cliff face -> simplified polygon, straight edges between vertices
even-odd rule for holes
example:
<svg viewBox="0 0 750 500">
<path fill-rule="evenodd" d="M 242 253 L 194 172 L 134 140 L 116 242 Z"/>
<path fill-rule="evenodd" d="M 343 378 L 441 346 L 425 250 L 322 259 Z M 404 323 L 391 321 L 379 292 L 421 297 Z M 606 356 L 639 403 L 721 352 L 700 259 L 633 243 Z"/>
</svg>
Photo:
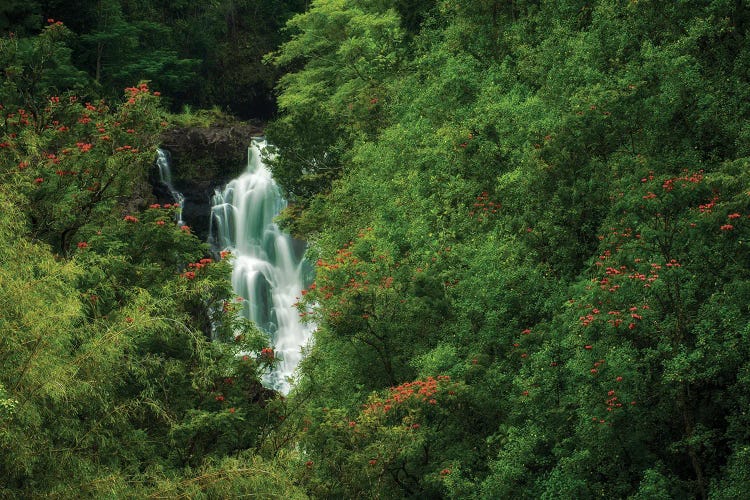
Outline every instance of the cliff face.
<svg viewBox="0 0 750 500">
<path fill-rule="evenodd" d="M 174 187 L 184 195 L 183 219 L 204 242 L 208 235 L 210 215 L 210 199 L 216 188 L 222 186 L 245 170 L 247 159 L 247 150 L 253 136 L 262 135 L 263 131 L 261 127 L 247 123 L 237 122 L 214 123 L 207 127 L 178 127 L 169 130 L 162 135 L 161 148 L 169 151 L 171 158 L 171 168 Z M 154 187 L 154 194 L 160 203 L 171 203 L 172 200 L 166 188 L 159 182 L 158 171 L 154 169 L 151 180 Z"/>
</svg>

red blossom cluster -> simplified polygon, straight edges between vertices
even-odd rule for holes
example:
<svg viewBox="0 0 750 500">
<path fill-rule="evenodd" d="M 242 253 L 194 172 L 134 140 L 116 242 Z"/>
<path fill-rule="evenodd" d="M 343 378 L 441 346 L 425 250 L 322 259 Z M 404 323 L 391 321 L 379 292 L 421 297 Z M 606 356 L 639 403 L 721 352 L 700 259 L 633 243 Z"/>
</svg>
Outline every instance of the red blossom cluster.
<svg viewBox="0 0 750 500">
<path fill-rule="evenodd" d="M 188 269 L 192 269 L 199 270 L 204 268 L 210 264 L 213 263 L 213 259 L 209 258 L 204 258 L 196 262 L 192 262 L 187 264 Z M 196 275 L 195 271 L 185 271 L 180 276 L 185 278 L 189 280 L 195 279 Z"/>
<path fill-rule="evenodd" d="M 128 98 L 126 105 L 130 105 L 135 104 L 138 97 L 142 95 L 147 95 L 151 93 L 146 83 L 142 83 L 137 86 L 124 88 Z M 159 96 L 161 93 L 154 92 L 154 96 Z"/>
<path fill-rule="evenodd" d="M 667 191 L 671 191 L 674 189 L 676 182 L 681 187 L 687 187 L 688 183 L 692 183 L 696 184 L 702 182 L 704 178 L 703 174 L 704 170 L 700 170 L 691 174 L 687 169 L 683 169 L 684 176 L 675 177 L 668 179 L 662 184 L 662 188 Z"/>
<path fill-rule="evenodd" d="M 162 209 L 179 208 L 181 204 L 177 203 L 173 203 L 175 204 L 163 204 L 165 205 L 157 204 L 153 204 L 149 205 L 149 209 Z"/>
<path fill-rule="evenodd" d="M 139 222 L 139 219 L 134 216 L 130 215 L 126 215 L 123 220 L 127 222 L 135 223 Z"/>
<path fill-rule="evenodd" d="M 473 204 L 473 208 L 469 213 L 469 217 L 474 218 L 479 222 L 485 221 L 492 214 L 496 214 L 501 207 L 501 204 L 489 200 L 489 193 L 485 191 L 475 198 L 477 199 Z"/>
<path fill-rule="evenodd" d="M 600 360 L 594 362 L 592 368 L 588 371 L 593 375 L 595 375 L 599 373 L 599 367 L 605 363 L 605 359 L 598 359 Z"/>
<path fill-rule="evenodd" d="M 728 223 L 727 223 L 720 226 L 720 230 L 723 231 L 731 231 L 735 229 L 735 225 Z M 733 221 L 741 218 L 743 216 L 739 213 L 734 213 L 730 214 L 726 217 L 731 221 Z"/>
<path fill-rule="evenodd" d="M 382 412 L 387 413 L 399 405 L 403 405 L 410 401 L 432 405 L 436 405 L 437 401 L 436 397 L 439 392 L 446 392 L 450 395 L 456 394 L 452 387 L 456 384 L 451 384 L 449 375 L 440 375 L 436 377 L 427 377 L 426 379 L 407 382 L 395 387 L 389 388 L 389 395 L 384 401 L 378 400 L 370 404 L 364 405 L 364 413 Z M 420 428 L 412 426 L 412 430 Z"/>
<path fill-rule="evenodd" d="M 261 358 L 268 360 L 273 360 L 275 357 L 274 352 L 272 348 L 267 347 L 262 349 L 261 350 L 260 354 Z"/>
<path fill-rule="evenodd" d="M 128 87 L 124 89 L 126 93 L 132 97 L 136 96 L 142 93 L 149 93 L 149 89 L 147 83 L 142 83 L 137 86 L 132 87 Z"/>
<path fill-rule="evenodd" d="M 698 206 L 700 213 L 711 213 L 714 207 L 718 201 L 719 199 L 718 195 L 715 195 L 710 201 L 705 204 L 702 204 Z"/>
<path fill-rule="evenodd" d="M 596 318 L 596 317 L 601 311 L 597 308 L 592 308 L 591 312 L 584 316 L 580 316 L 579 319 L 580 323 L 584 326 L 588 326 L 592 324 Z M 587 349 L 591 349 L 591 346 L 586 346 Z"/>
<path fill-rule="evenodd" d="M 607 391 L 607 398 L 604 403 L 607 412 L 612 413 L 624 408 L 624 404 L 621 402 L 616 390 L 615 389 L 611 389 Z M 596 423 L 603 424 L 608 423 L 605 419 L 597 417 L 592 417 L 592 421 Z M 623 382 L 623 377 L 618 375 L 615 380 L 618 383 Z M 631 401 L 630 403 L 631 407 L 636 405 L 636 401 Z"/>
</svg>

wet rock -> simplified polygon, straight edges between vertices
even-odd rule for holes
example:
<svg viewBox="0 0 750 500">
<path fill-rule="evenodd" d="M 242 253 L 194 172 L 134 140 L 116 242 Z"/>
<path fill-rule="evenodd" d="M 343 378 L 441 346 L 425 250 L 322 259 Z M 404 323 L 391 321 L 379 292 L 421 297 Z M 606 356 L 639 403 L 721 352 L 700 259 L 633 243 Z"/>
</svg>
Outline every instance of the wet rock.
<svg viewBox="0 0 750 500">
<path fill-rule="evenodd" d="M 205 127 L 197 126 L 172 128 L 162 135 L 161 147 L 170 153 L 173 186 L 185 196 L 183 208 L 183 219 L 202 240 L 207 240 L 210 218 L 210 199 L 217 187 L 221 187 L 245 170 L 247 159 L 247 151 L 253 137 L 263 134 L 262 126 L 228 119 Z M 154 188 L 154 194 L 161 203 L 169 203 L 173 202 L 166 188 L 158 182 L 158 171 L 154 170 L 151 181 Z"/>
</svg>

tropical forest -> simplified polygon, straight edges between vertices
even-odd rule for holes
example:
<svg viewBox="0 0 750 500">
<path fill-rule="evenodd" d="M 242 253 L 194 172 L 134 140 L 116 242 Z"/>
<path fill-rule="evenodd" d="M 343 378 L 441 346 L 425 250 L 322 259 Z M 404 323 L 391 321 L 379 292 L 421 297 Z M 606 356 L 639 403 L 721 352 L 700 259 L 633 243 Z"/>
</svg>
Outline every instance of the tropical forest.
<svg viewBox="0 0 750 500">
<path fill-rule="evenodd" d="M 750 493 L 750 2 L 728 0 L 2 0 L 0 9 L 0 498 L 531 499 L 743 499 Z"/>
</svg>

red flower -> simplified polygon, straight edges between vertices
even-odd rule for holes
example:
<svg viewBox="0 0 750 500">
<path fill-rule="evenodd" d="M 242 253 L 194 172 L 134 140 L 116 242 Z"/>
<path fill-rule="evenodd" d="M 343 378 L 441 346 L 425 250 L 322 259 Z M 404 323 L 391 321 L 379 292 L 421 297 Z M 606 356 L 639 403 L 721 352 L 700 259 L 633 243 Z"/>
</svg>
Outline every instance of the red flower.
<svg viewBox="0 0 750 500">
<path fill-rule="evenodd" d="M 34 180 L 34 183 L 39 184 L 44 182 L 44 179 L 40 177 Z"/>
<path fill-rule="evenodd" d="M 89 246 L 87 242 L 83 241 L 77 244 L 77 247 L 81 249 L 87 248 Z"/>
<path fill-rule="evenodd" d="M 444 476 L 450 474 L 451 472 L 451 470 L 446 468 L 442 470 L 441 469 L 440 474 Z"/>
<path fill-rule="evenodd" d="M 590 350 L 594 347 L 591 345 L 586 345 L 583 347 L 587 350 Z"/>
<path fill-rule="evenodd" d="M 725 231 L 730 231 L 734 229 L 734 226 L 730 224 L 725 224 L 720 227 L 720 230 Z"/>
<path fill-rule="evenodd" d="M 125 321 L 130 324 L 131 323 L 133 323 L 134 319 L 131 317 L 127 317 L 126 316 Z"/>
</svg>

